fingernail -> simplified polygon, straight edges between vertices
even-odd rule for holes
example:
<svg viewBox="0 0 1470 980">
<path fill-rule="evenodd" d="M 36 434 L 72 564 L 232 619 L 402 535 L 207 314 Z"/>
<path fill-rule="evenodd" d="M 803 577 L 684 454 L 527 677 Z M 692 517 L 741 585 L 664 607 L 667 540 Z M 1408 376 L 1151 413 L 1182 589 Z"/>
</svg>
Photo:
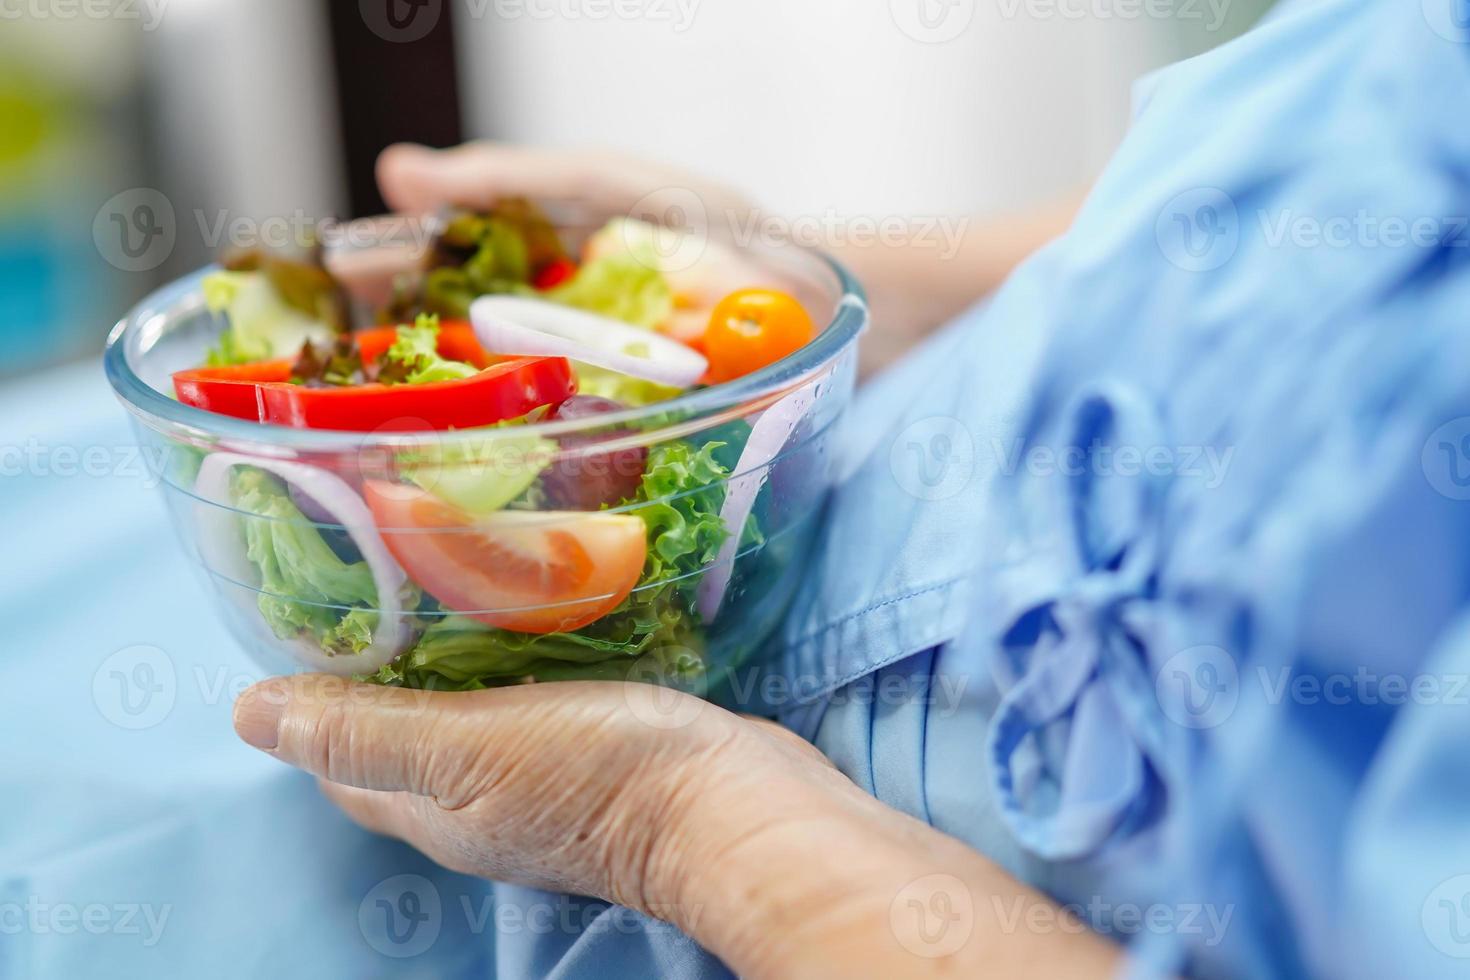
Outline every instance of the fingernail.
<svg viewBox="0 0 1470 980">
<path fill-rule="evenodd" d="M 234 726 L 241 739 L 255 748 L 266 751 L 273 751 L 278 746 L 280 721 L 286 704 L 282 698 L 267 696 L 257 687 L 246 691 L 236 702 L 233 715 Z"/>
</svg>

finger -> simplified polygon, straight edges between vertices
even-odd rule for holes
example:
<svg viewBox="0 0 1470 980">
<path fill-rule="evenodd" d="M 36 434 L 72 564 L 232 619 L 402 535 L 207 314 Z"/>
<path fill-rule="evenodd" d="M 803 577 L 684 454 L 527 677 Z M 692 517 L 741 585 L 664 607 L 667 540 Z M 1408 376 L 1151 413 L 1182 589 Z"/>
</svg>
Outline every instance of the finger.
<svg viewBox="0 0 1470 980">
<path fill-rule="evenodd" d="M 235 704 L 234 725 L 243 740 L 287 763 L 330 781 L 366 789 L 452 796 L 454 773 L 464 771 L 455 755 L 464 743 L 447 729 L 466 702 L 427 692 L 354 683 L 320 674 L 274 678 L 248 689 Z"/>
<path fill-rule="evenodd" d="M 574 200 L 587 198 L 589 185 L 596 182 L 596 175 L 584 172 L 592 168 L 576 164 L 574 154 L 481 142 L 446 150 L 436 150 L 412 144 L 398 144 L 385 149 L 378 159 L 377 174 L 380 190 L 386 202 L 396 211 L 412 214 L 430 213 L 447 206 L 489 208 L 499 199 L 510 196 Z"/>
<path fill-rule="evenodd" d="M 414 244 L 388 245 L 364 249 L 329 250 L 325 256 L 325 263 L 328 270 L 343 286 L 351 297 L 376 307 L 385 305 L 392 299 L 395 282 L 401 275 L 412 272 L 420 268 L 427 249 Z"/>
</svg>

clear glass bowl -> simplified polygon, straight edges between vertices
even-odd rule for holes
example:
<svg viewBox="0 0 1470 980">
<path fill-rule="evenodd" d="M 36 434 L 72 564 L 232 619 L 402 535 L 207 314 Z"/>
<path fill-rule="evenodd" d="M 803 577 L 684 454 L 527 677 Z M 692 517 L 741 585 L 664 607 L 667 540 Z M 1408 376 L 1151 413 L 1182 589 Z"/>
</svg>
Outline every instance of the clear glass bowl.
<svg viewBox="0 0 1470 980">
<path fill-rule="evenodd" d="M 855 387 L 857 340 L 869 318 L 861 288 L 837 263 L 800 247 L 763 244 L 738 249 L 766 284 L 778 284 L 801 299 L 823 329 L 807 348 L 755 374 L 651 406 L 592 418 L 448 433 L 356 433 L 295 429 L 236 420 L 186 406 L 172 398 L 171 373 L 197 366 L 226 324 L 206 310 L 199 286 L 206 269 L 158 290 L 114 328 L 105 357 L 108 378 L 132 417 L 141 447 L 160 468 L 160 485 L 182 544 L 230 631 L 266 669 L 281 674 L 311 669 L 441 690 L 570 679 L 633 679 L 680 687 L 721 702 L 765 666 L 763 651 L 802 575 L 816 520 L 832 479 L 830 437 Z M 563 480 L 632 479 L 649 463 L 692 470 L 714 475 L 610 509 L 538 502 L 532 492 L 485 527 L 422 520 L 426 487 L 525 464 L 533 450 Z M 671 563 L 630 550 L 634 530 L 680 523 L 701 529 L 697 548 Z M 608 586 L 635 561 L 643 564 L 635 591 L 622 600 Z M 289 574 L 289 554 L 314 553 L 315 579 Z M 592 554 L 595 568 L 620 567 L 618 574 L 589 573 L 582 554 Z M 274 492 L 270 507 L 249 491 L 252 484 Z M 574 243 L 586 228 L 562 229 Z M 340 566 L 320 557 L 329 548 Z"/>
</svg>

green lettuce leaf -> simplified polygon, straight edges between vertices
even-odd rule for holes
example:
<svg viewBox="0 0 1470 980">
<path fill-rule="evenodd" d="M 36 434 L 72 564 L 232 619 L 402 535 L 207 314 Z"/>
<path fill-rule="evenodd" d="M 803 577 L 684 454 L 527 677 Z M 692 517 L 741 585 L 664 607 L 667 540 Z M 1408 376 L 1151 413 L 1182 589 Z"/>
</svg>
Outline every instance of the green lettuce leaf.
<svg viewBox="0 0 1470 980">
<path fill-rule="evenodd" d="M 288 304 L 265 272 L 223 272 L 210 273 L 201 284 L 207 308 L 215 314 L 224 314 L 228 319 L 230 328 L 221 336 L 218 346 L 209 352 L 207 364 L 217 366 L 292 357 L 308 342 L 330 344 L 336 333 L 328 324 Z"/>
<path fill-rule="evenodd" d="M 396 340 L 383 357 L 378 376 L 380 382 L 392 384 L 422 384 L 467 379 L 480 371 L 470 364 L 441 357 L 437 351 L 440 326 L 438 317 L 433 315 L 419 315 L 414 326 L 398 326 Z"/>
<path fill-rule="evenodd" d="M 721 515 L 729 472 L 714 456 L 724 444 L 712 442 L 698 448 L 685 441 L 672 441 L 656 445 L 651 451 L 637 502 L 647 502 L 633 510 L 649 526 L 649 557 L 643 580 L 659 582 L 675 581 L 686 597 L 691 599 L 699 577 L 696 573 L 715 559 L 728 536 Z"/>
<path fill-rule="evenodd" d="M 504 216 L 463 214 L 455 217 L 439 243 L 441 264 L 425 273 L 422 307 L 429 312 L 457 320 L 468 319 L 470 303 L 480 296 L 490 294 L 536 295 L 536 291 L 529 283 L 537 256 L 547 248 L 544 239 L 546 230 L 530 216 L 518 216 L 508 213 Z M 560 249 L 551 230 L 551 244 Z"/>
<path fill-rule="evenodd" d="M 682 389 L 670 387 L 580 362 L 574 362 L 579 394 L 610 399 L 628 407 L 640 407 L 670 400 L 682 394 Z"/>
<path fill-rule="evenodd" d="M 688 680 L 703 673 L 703 641 L 695 621 L 671 588 L 644 588 L 637 591 L 618 610 L 579 632 L 543 635 L 522 634 L 491 628 L 466 617 L 442 616 L 434 618 L 412 650 L 367 679 L 379 683 L 440 690 L 472 690 L 535 679 L 540 681 L 570 679 L 621 679 L 633 673 Z"/>
<path fill-rule="evenodd" d="M 616 254 L 595 259 L 585 264 L 569 282 L 548 292 L 546 299 L 646 328 L 652 328 L 668 319 L 674 308 L 673 294 L 667 281 L 656 265 L 648 264 L 635 254 Z"/>
<path fill-rule="evenodd" d="M 316 527 L 296 506 L 279 480 L 264 471 L 242 467 L 232 476 L 232 501 L 246 516 L 242 518 L 247 556 L 261 572 L 260 612 L 276 636 L 288 640 L 305 635 L 315 639 L 328 652 L 357 654 L 370 645 L 377 622 L 377 592 L 371 572 L 365 561 L 346 562 L 333 550 Z"/>
</svg>

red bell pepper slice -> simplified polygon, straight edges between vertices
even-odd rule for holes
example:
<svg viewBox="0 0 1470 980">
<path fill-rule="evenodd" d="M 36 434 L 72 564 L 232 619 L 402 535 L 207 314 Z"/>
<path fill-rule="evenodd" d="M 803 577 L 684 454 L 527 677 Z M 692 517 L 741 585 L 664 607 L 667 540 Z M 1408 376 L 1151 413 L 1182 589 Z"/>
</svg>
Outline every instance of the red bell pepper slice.
<svg viewBox="0 0 1470 980">
<path fill-rule="evenodd" d="M 467 379 L 414 385 L 366 385 L 336 388 L 312 388 L 290 385 L 261 385 L 261 421 L 291 427 L 365 432 L 392 431 L 402 432 L 482 427 L 524 416 L 540 407 L 561 404 L 575 393 L 576 385 L 570 362 L 564 358 L 522 358 L 501 362 Z"/>
<path fill-rule="evenodd" d="M 500 362 L 467 379 L 416 385 L 363 385 L 343 387 L 314 388 L 289 383 L 291 362 L 281 361 L 181 372 L 174 377 L 176 391 L 183 403 L 238 418 L 293 427 L 359 432 L 443 430 L 486 426 L 517 418 L 544 406 L 560 405 L 576 392 L 575 376 L 566 358 L 523 358 Z"/>
<path fill-rule="evenodd" d="M 578 267 L 571 259 L 561 258 L 549 263 L 534 276 L 532 284 L 535 289 L 545 292 L 560 286 L 574 277 L 578 271 Z"/>
<path fill-rule="evenodd" d="M 173 378 L 176 395 L 182 403 L 214 413 L 252 421 L 261 421 L 259 390 L 262 385 L 271 383 L 286 384 L 290 381 L 294 364 L 293 360 L 277 360 L 239 365 L 198 369 L 174 373 Z"/>
</svg>

